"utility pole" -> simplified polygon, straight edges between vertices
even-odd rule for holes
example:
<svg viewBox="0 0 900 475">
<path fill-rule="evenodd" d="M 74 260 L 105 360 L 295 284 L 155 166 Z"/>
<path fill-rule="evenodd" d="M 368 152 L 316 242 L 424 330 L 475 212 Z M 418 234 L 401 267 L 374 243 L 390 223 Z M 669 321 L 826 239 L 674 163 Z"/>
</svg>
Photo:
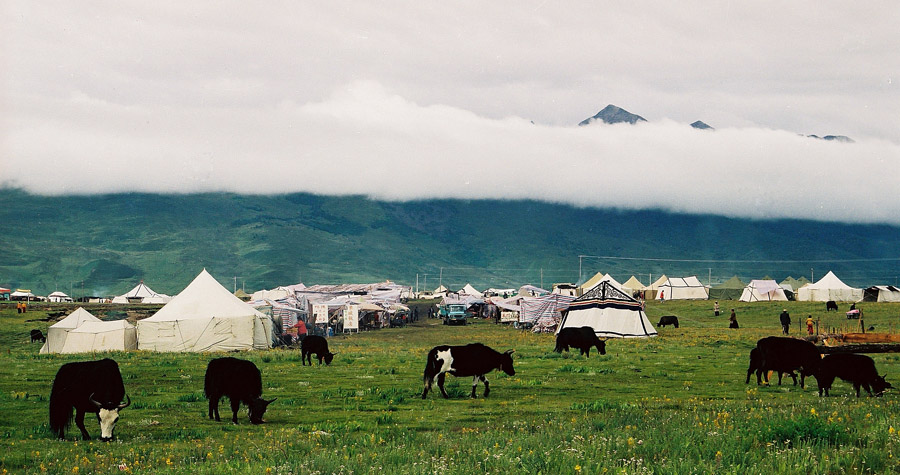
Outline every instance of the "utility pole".
<svg viewBox="0 0 900 475">
<path fill-rule="evenodd" d="M 416 294 L 420 293 L 419 292 L 419 275 L 417 272 L 416 277 Z"/>
<path fill-rule="evenodd" d="M 440 268 L 439 281 L 439 287 L 442 286 L 442 275 L 443 267 Z"/>
<path fill-rule="evenodd" d="M 541 285 L 539 286 L 543 289 L 544 288 L 543 279 L 543 270 L 544 269 L 540 268 L 540 279 Z"/>
</svg>

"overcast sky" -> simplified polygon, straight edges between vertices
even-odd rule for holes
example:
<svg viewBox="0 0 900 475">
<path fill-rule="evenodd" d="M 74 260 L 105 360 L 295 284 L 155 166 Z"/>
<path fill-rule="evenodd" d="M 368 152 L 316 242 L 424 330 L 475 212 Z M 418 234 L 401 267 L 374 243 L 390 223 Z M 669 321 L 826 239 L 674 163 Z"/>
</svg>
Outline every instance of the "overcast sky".
<svg viewBox="0 0 900 475">
<path fill-rule="evenodd" d="M 0 0 L 0 184 L 47 195 L 122 191 L 365 194 L 379 199 L 460 198 L 531 198 L 583 206 L 670 210 L 759 218 L 792 217 L 831 221 L 900 223 L 900 2 L 891 1 L 681 2 L 212 2 L 45 2 Z M 649 120 L 637 126 L 575 125 L 611 103 Z M 839 143 L 805 138 L 805 134 L 850 136 L 855 143 Z M 687 124 L 700 119 L 717 129 L 699 132 Z"/>
</svg>

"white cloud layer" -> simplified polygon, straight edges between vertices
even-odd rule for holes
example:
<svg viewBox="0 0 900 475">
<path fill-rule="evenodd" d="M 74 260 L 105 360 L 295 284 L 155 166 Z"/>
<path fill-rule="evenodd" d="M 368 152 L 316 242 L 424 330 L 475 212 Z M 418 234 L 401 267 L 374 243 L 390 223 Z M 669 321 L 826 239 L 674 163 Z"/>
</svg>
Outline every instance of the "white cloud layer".
<svg viewBox="0 0 900 475">
<path fill-rule="evenodd" d="M 850 7 L 812 2 L 753 4 L 681 2 L 650 7 L 592 2 L 568 4 L 509 2 L 446 4 L 337 2 L 279 5 L 170 3 L 95 5 L 83 3 L 3 2 L 0 18 L 0 75 L 0 184 L 44 194 L 81 194 L 132 191 L 363 194 L 380 199 L 464 198 L 535 199 L 585 206 L 670 210 L 758 218 L 788 217 L 829 221 L 900 223 L 900 171 L 900 54 L 900 9 L 892 2 L 861 2 Z M 637 126 L 574 126 L 610 102 L 651 120 Z M 809 139 L 799 134 L 848 135 L 857 142 L 851 144 Z M 687 124 L 699 118 L 717 128 L 715 132 L 691 129 Z"/>
</svg>

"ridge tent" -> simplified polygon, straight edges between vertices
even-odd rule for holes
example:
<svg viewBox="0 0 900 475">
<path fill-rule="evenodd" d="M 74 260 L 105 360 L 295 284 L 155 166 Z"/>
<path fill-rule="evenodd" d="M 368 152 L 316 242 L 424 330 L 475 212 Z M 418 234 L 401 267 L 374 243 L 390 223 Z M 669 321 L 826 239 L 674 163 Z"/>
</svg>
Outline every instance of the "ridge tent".
<svg viewBox="0 0 900 475">
<path fill-rule="evenodd" d="M 204 269 L 186 288 L 152 316 L 137 322 L 138 349 L 165 352 L 188 352 L 245 350 L 271 348 L 273 338 L 273 321 L 270 317 L 258 311 L 235 296 L 217 281 Z"/>
<path fill-rule="evenodd" d="M 84 308 L 80 307 L 69 315 L 48 328 L 46 341 L 40 350 L 40 354 L 55 353 L 61 353 L 69 333 L 84 323 L 89 322 L 102 322 Z"/>
<path fill-rule="evenodd" d="M 863 300 L 871 302 L 900 302 L 900 288 L 891 285 L 886 286 L 876 285 L 865 289 Z"/>
<path fill-rule="evenodd" d="M 709 290 L 709 299 L 714 300 L 736 300 L 740 298 L 747 284 L 741 281 L 739 277 L 735 275 L 729 279 L 722 283 L 711 287 Z"/>
<path fill-rule="evenodd" d="M 863 289 L 852 288 L 841 281 L 833 272 L 830 271 L 818 281 L 814 283 L 806 285 L 797 290 L 797 301 L 816 301 L 820 302 L 831 301 L 854 302 L 862 300 L 863 296 Z"/>
<path fill-rule="evenodd" d="M 638 292 L 639 292 L 645 287 L 633 274 L 627 281 L 622 284 L 622 289 L 633 296 Z"/>
<path fill-rule="evenodd" d="M 664 274 L 654 282 L 650 284 L 642 289 L 643 297 L 645 300 L 657 298 L 658 288 L 666 282 L 669 278 Z"/>
<path fill-rule="evenodd" d="M 745 302 L 768 301 L 788 301 L 787 297 L 783 289 L 779 286 L 777 282 L 773 280 L 752 280 L 744 289 L 739 301 Z"/>
<path fill-rule="evenodd" d="M 657 332 L 648 319 L 641 303 L 615 287 L 609 281 L 604 281 L 599 284 L 577 299 L 571 302 L 558 327 L 557 332 L 564 328 L 575 328 L 586 326 L 593 328 L 597 336 L 603 338 L 631 338 L 656 336 Z"/>
<path fill-rule="evenodd" d="M 708 290 L 701 283 L 695 275 L 681 278 L 668 278 L 665 283 L 659 286 L 656 297 L 659 300 L 662 293 L 666 300 L 704 300 L 708 299 Z"/>
<path fill-rule="evenodd" d="M 69 332 L 60 353 L 80 353 L 104 351 L 124 351 L 137 349 L 137 336 L 135 326 L 124 320 L 115 321 L 85 321 L 76 328 Z"/>
</svg>

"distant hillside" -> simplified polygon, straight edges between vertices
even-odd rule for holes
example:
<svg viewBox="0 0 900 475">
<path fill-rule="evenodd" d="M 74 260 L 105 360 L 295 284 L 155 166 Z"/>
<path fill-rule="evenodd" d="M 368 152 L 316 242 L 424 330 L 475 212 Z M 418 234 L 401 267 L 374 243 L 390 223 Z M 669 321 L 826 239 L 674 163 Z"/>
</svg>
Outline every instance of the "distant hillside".
<svg viewBox="0 0 900 475">
<path fill-rule="evenodd" d="M 417 273 L 420 287 L 436 288 L 439 281 L 454 289 L 470 281 L 477 287 L 515 287 L 524 283 L 574 282 L 589 275 L 602 270 L 624 280 L 634 273 L 645 283 L 651 276 L 696 274 L 703 280 L 725 280 L 736 273 L 746 281 L 750 278 L 823 275 L 829 269 L 850 284 L 896 284 L 897 260 L 855 261 L 861 259 L 894 259 L 900 255 L 900 227 L 873 225 L 848 225 L 791 220 L 759 221 L 647 211 L 631 212 L 579 208 L 531 201 L 461 201 L 443 200 L 396 203 L 379 202 L 360 197 L 325 197 L 306 194 L 251 196 L 228 194 L 168 195 L 138 194 L 49 197 L 35 196 L 18 191 L 0 190 L 0 287 L 27 288 L 44 295 L 58 289 L 74 295 L 107 295 L 124 293 L 142 279 L 157 292 L 177 293 L 204 267 L 229 288 L 245 286 L 248 291 L 295 283 L 373 282 L 388 279 L 415 286 Z M 578 255 L 667 259 L 650 261 L 641 260 L 582 258 Z"/>
<path fill-rule="evenodd" d="M 633 114 L 625 110 L 611 104 L 610 104 L 593 116 L 582 121 L 577 125 L 584 126 L 596 121 L 600 121 L 608 124 L 625 123 L 634 124 L 641 121 L 646 122 L 646 119 L 638 115 Z"/>
</svg>

